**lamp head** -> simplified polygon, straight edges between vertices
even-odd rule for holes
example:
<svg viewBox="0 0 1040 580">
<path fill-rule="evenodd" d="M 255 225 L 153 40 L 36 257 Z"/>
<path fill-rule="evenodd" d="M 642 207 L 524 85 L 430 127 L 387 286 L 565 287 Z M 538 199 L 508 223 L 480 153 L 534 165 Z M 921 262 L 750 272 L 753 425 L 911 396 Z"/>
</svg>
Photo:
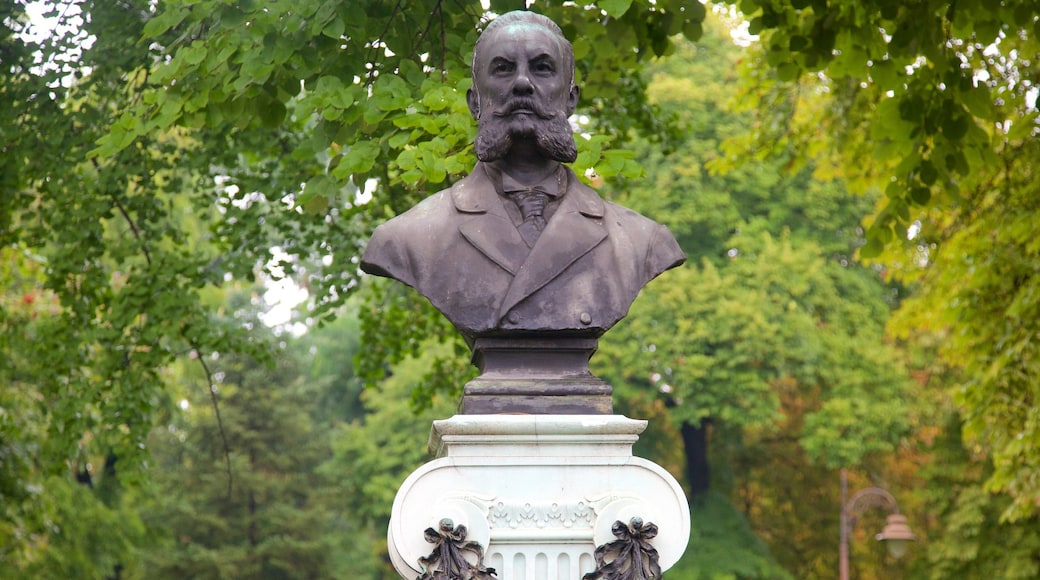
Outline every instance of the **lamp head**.
<svg viewBox="0 0 1040 580">
<path fill-rule="evenodd" d="M 891 514 L 887 516 L 887 523 L 882 532 L 876 535 L 876 539 L 885 543 L 889 553 L 892 557 L 897 559 L 905 555 L 911 541 L 915 541 L 916 538 L 908 526 L 906 517 L 900 514 Z"/>
</svg>

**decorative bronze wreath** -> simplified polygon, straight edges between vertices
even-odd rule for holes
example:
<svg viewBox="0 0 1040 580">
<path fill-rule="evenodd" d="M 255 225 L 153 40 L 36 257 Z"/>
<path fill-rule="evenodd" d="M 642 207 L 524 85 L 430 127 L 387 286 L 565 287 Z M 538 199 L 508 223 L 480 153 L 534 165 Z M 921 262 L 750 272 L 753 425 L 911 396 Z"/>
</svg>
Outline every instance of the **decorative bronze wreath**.
<svg viewBox="0 0 1040 580">
<path fill-rule="evenodd" d="M 455 526 L 451 519 L 447 518 L 440 520 L 438 529 L 430 527 L 425 530 L 424 538 L 436 546 L 429 556 L 419 558 L 419 563 L 424 572 L 416 580 L 494 580 L 496 573 L 494 568 L 486 568 L 483 564 L 484 549 L 477 541 L 466 541 L 467 530 L 464 525 Z M 472 564 L 464 557 L 464 552 L 473 552 L 476 556 L 476 564 Z"/>
<path fill-rule="evenodd" d="M 618 519 L 612 526 L 612 533 L 619 539 L 597 547 L 594 553 L 597 569 L 583 576 L 583 580 L 660 580 L 662 572 L 658 560 L 658 554 L 649 541 L 658 534 L 658 527 L 652 523 L 644 523 L 640 517 L 633 517 L 627 525 Z"/>
</svg>

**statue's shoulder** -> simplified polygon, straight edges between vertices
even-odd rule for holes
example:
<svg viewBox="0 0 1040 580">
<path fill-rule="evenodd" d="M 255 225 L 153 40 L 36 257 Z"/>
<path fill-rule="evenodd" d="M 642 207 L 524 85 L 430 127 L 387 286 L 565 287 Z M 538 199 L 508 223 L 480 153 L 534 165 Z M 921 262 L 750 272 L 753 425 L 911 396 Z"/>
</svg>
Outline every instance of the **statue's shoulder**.
<svg viewBox="0 0 1040 580">
<path fill-rule="evenodd" d="M 420 220 L 435 217 L 439 217 L 438 214 L 451 207 L 452 188 L 447 188 L 428 196 L 403 213 L 396 217 L 394 220 L 401 219 Z"/>
<path fill-rule="evenodd" d="M 652 230 L 664 226 L 636 211 L 629 208 L 610 201 L 604 200 L 605 214 L 608 218 L 612 218 L 614 223 L 626 229 L 635 228 L 643 230 Z"/>
<path fill-rule="evenodd" d="M 604 220 L 608 228 L 615 228 L 631 245 L 632 249 L 645 255 L 645 261 L 649 275 L 646 281 L 666 270 L 682 264 L 686 258 L 674 236 L 667 227 L 629 208 L 604 200 Z"/>
<path fill-rule="evenodd" d="M 427 255 L 444 237 L 444 232 L 453 227 L 450 216 L 455 213 L 452 201 L 452 186 L 427 197 L 406 211 L 377 226 L 370 237 L 361 261 L 361 269 L 368 273 L 396 279 L 415 288 L 418 282 L 417 274 L 428 259 Z"/>
<path fill-rule="evenodd" d="M 419 221 L 430 219 L 443 219 L 459 212 L 468 213 L 482 213 L 488 210 L 487 205 L 498 198 L 482 170 L 478 166 L 475 170 L 450 186 L 427 197 L 405 212 L 390 220 Z"/>
<path fill-rule="evenodd" d="M 426 197 L 404 212 L 390 219 L 377 227 L 377 231 L 382 230 L 381 234 L 391 231 L 402 232 L 440 223 L 454 212 L 453 191 L 457 184 Z"/>
</svg>

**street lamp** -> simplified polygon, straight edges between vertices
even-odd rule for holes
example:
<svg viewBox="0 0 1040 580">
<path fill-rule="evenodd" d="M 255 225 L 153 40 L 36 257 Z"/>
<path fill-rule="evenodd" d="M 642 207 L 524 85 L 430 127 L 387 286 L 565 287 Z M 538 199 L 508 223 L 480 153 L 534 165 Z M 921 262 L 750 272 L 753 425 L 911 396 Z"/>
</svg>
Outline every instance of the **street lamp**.
<svg viewBox="0 0 1040 580">
<path fill-rule="evenodd" d="M 891 494 L 883 489 L 875 487 L 866 488 L 856 492 L 851 499 L 847 500 L 847 471 L 843 468 L 840 473 L 841 477 L 841 521 L 839 557 L 840 580 L 849 580 L 849 537 L 855 524 L 857 515 L 867 507 L 883 507 L 891 512 L 887 517 L 887 522 L 882 532 L 875 536 L 877 540 L 885 542 L 887 550 L 892 557 L 898 559 L 905 554 L 910 542 L 916 539 L 908 526 L 906 517 L 900 514 L 897 502 Z"/>
</svg>

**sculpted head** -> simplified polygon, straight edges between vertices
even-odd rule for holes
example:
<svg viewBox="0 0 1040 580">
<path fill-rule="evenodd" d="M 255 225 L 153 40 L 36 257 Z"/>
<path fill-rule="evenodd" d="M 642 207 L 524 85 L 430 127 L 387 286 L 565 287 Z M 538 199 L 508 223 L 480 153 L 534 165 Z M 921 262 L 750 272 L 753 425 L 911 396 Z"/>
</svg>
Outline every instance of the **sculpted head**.
<svg viewBox="0 0 1040 580">
<path fill-rule="evenodd" d="M 540 155 L 557 161 L 572 162 L 577 154 L 572 131 L 568 119 L 576 107 L 579 92 L 574 83 L 574 60 L 571 46 L 558 26 L 546 17 L 531 12 L 518 11 L 508 13 L 491 22 L 476 43 L 472 67 L 473 87 L 467 94 L 467 102 L 474 117 L 478 120 L 477 157 L 483 161 L 493 161 L 506 155 L 518 141 L 527 140 L 532 142 Z"/>
</svg>

